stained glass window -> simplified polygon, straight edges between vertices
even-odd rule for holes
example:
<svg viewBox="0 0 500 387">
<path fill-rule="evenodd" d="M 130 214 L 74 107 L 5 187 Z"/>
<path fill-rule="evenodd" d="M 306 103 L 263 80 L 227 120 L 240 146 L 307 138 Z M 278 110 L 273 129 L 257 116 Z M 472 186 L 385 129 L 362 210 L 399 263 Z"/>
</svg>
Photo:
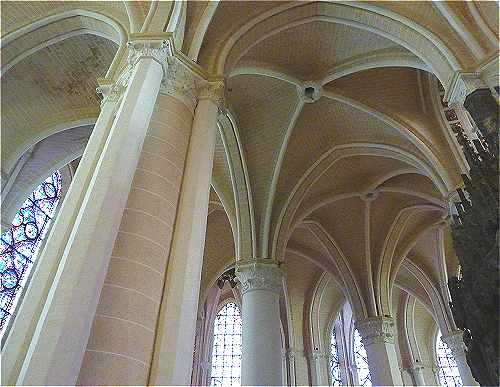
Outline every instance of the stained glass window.
<svg viewBox="0 0 500 387">
<path fill-rule="evenodd" d="M 212 355 L 211 386 L 241 386 L 241 358 L 242 336 L 242 327 L 240 311 L 238 306 L 233 302 L 229 302 L 221 308 L 216 317 L 214 328 L 214 338 Z"/>
<path fill-rule="evenodd" d="M 361 336 L 356 328 L 354 331 L 354 343 L 353 341 L 354 349 L 354 357 L 358 378 L 358 382 L 360 386 L 366 387 L 370 387 L 372 386 L 367 354 L 361 339 Z"/>
<path fill-rule="evenodd" d="M 22 290 L 25 285 L 37 256 L 38 250 L 47 231 L 51 220 L 54 215 L 61 193 L 61 174 L 57 171 L 38 186 L 35 190 L 26 200 L 15 216 L 10 229 L 1 234 L 0 255 L 0 271 L 1 275 L 0 286 L 0 335 L 2 335 L 9 319 L 13 312 Z"/>
<path fill-rule="evenodd" d="M 337 340 L 336 329 L 334 326 L 331 333 L 330 348 L 330 368 L 331 386 L 341 386 L 342 382 L 340 370 L 340 365 Z"/>
<path fill-rule="evenodd" d="M 447 344 L 443 341 L 441 336 L 441 332 L 439 332 L 437 337 L 436 346 L 436 356 L 437 360 L 438 370 L 439 379 L 441 386 L 448 386 L 452 387 L 459 386 L 463 386 L 462 381 L 459 372 L 457 364 L 453 355 Z"/>
</svg>

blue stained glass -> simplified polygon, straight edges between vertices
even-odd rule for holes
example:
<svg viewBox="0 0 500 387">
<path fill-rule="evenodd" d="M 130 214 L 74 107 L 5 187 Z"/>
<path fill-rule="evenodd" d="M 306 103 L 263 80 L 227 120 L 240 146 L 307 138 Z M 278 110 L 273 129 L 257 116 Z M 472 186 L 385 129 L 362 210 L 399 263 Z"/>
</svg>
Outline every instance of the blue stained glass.
<svg viewBox="0 0 500 387">
<path fill-rule="evenodd" d="M 61 174 L 57 171 L 38 186 L 35 190 L 26 200 L 15 216 L 10 229 L 1 234 L 0 245 L 0 335 L 3 335 L 6 325 L 14 310 L 22 290 L 26 283 L 30 271 L 37 256 L 38 250 L 54 215 L 61 193 Z"/>
<path fill-rule="evenodd" d="M 365 387 L 370 387 L 372 386 L 368 360 L 366 351 L 362 342 L 361 336 L 356 328 L 354 331 L 354 356 L 358 378 L 359 385 Z"/>
<path fill-rule="evenodd" d="M 441 386 L 452 387 L 459 387 L 464 386 L 462 382 L 456 361 L 451 351 L 447 345 L 442 339 L 440 331 L 437 336 L 436 347 L 436 354 L 438 367 L 439 371 L 438 370 L 439 379 Z"/>
<path fill-rule="evenodd" d="M 337 343 L 336 330 L 334 326 L 331 333 L 330 352 L 330 366 L 331 386 L 342 386 L 342 381 L 340 371 L 340 363 L 338 353 L 338 347 Z"/>
</svg>

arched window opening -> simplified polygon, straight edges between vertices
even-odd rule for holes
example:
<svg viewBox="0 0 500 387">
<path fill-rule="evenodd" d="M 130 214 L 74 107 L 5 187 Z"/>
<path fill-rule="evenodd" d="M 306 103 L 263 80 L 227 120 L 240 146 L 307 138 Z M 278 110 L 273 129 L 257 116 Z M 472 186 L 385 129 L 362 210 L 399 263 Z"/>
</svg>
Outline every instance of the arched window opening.
<svg viewBox="0 0 500 387">
<path fill-rule="evenodd" d="M 330 345 L 330 377 L 332 386 L 342 386 L 342 380 L 341 376 L 339 355 L 336 328 L 334 327 L 331 332 Z"/>
<path fill-rule="evenodd" d="M 441 386 L 452 387 L 459 386 L 463 386 L 458 367 L 454 357 L 450 349 L 447 345 L 442 339 L 441 332 L 438 332 L 436 343 L 436 358 L 438 367 L 438 371 L 439 381 Z"/>
<path fill-rule="evenodd" d="M 359 385 L 365 387 L 372 387 L 371 378 L 369 367 L 366 351 L 362 342 L 361 336 L 356 328 L 354 331 L 353 350 L 357 373 Z"/>
<path fill-rule="evenodd" d="M 233 302 L 227 302 L 220 310 L 215 318 L 214 329 L 214 337 L 212 355 L 211 382 L 211 386 L 241 386 L 241 358 L 242 336 L 242 325 L 239 307 Z"/>
<path fill-rule="evenodd" d="M 26 200 L 15 216 L 11 227 L 1 235 L 0 254 L 0 270 L 1 274 L 0 287 L 0 337 L 4 334 L 5 328 L 16 307 L 23 289 L 26 285 L 31 270 L 36 260 L 38 251 L 47 232 L 61 195 L 61 173 L 57 171 L 40 184 Z"/>
</svg>

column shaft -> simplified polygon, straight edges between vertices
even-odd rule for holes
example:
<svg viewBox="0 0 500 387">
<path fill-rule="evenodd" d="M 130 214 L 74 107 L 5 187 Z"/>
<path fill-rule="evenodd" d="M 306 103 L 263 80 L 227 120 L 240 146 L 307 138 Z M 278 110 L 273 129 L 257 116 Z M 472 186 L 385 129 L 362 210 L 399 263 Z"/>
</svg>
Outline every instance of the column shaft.
<svg viewBox="0 0 500 387">
<path fill-rule="evenodd" d="M 161 304 L 149 383 L 153 385 L 188 385 L 191 377 L 196 322 L 208 209 L 209 194 L 217 125 L 218 106 L 213 99 L 201 97 L 196 108 L 183 179 L 167 273 Z"/>
<path fill-rule="evenodd" d="M 255 260 L 250 262 L 240 262 L 237 269 L 237 275 L 242 285 L 242 368 L 241 381 L 242 385 L 263 386 L 277 386 L 282 384 L 282 351 L 280 325 L 279 301 L 281 288 L 281 272 L 271 260 L 267 263 Z"/>
<path fill-rule="evenodd" d="M 66 244 L 71 230 L 78 214 L 84 197 L 112 125 L 118 102 L 108 97 L 104 102 L 99 116 L 79 164 L 79 167 L 73 179 L 49 234 L 44 249 L 40 252 L 39 263 L 33 273 L 30 283 L 23 298 L 30 302 L 21 302 L 8 335 L 3 349 L 2 370 L 4 383 L 11 385 L 15 384 L 35 327 L 36 322 L 41 311 L 48 292 L 45 288 L 47 284 L 51 283 L 60 258 L 59 254 L 46 254 L 45 251 L 56 251 L 63 248 Z"/>
<path fill-rule="evenodd" d="M 360 333 L 367 354 L 371 377 L 372 384 L 377 386 L 398 385 L 402 385 L 402 379 L 398 364 L 394 340 L 394 324 L 392 318 L 378 317 L 374 317 L 356 322 L 356 327 Z"/>
<path fill-rule="evenodd" d="M 77 216 L 73 222 L 74 211 L 69 209 L 60 212 L 61 222 L 55 224 L 39 262 L 45 266 L 44 257 L 54 255 L 60 258 L 50 284 L 39 284 L 41 289 L 49 288 L 41 313 L 35 317 L 36 323 L 16 384 L 57 384 L 74 385 L 78 375 L 110 255 L 134 172 L 159 88 L 163 73 L 161 65 L 151 57 L 139 57 L 133 68 L 122 102 L 89 182 Z"/>
<path fill-rule="evenodd" d="M 114 246 L 79 376 L 78 384 L 91 385 L 120 385 L 125 384 L 146 385 L 152 356 L 157 321 L 176 213 L 193 116 L 183 103 L 170 96 L 159 95 L 157 99 L 129 193 Z"/>
</svg>

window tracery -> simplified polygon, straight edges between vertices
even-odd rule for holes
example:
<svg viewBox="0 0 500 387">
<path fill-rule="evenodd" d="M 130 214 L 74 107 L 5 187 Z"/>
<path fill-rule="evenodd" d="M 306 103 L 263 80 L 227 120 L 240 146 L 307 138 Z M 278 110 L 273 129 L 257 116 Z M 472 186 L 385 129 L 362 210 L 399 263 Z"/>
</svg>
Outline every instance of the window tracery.
<svg viewBox="0 0 500 387">
<path fill-rule="evenodd" d="M 337 339 L 336 328 L 334 327 L 331 332 L 330 343 L 330 377 L 332 386 L 342 386 L 342 381 L 340 367 L 339 352 L 338 348 Z"/>
<path fill-rule="evenodd" d="M 235 302 L 227 302 L 219 311 L 215 319 L 214 328 L 212 358 L 211 381 L 211 386 L 237 386 L 241 385 L 241 358 L 242 336 L 242 327 L 241 316 L 239 308 Z"/>
<path fill-rule="evenodd" d="M 452 387 L 456 387 L 463 386 L 459 371 L 458 366 L 452 352 L 446 343 L 442 339 L 441 331 L 437 334 L 436 345 L 436 358 L 438 367 L 438 371 L 439 381 L 441 386 Z"/>
<path fill-rule="evenodd" d="M 353 350 L 359 385 L 365 387 L 370 387 L 372 386 L 370 373 L 367 355 L 366 351 L 362 342 L 361 336 L 356 328 L 354 331 Z"/>
<path fill-rule="evenodd" d="M 61 194 L 61 173 L 57 171 L 44 181 L 31 193 L 15 216 L 11 226 L 8 230 L 1 234 L 0 251 L 0 271 L 1 275 L 0 286 L 0 335 L 2 335 L 20 297 L 22 290 L 26 284 L 31 270 L 37 257 L 38 251 L 47 232 L 51 221 L 55 213 Z"/>
</svg>

